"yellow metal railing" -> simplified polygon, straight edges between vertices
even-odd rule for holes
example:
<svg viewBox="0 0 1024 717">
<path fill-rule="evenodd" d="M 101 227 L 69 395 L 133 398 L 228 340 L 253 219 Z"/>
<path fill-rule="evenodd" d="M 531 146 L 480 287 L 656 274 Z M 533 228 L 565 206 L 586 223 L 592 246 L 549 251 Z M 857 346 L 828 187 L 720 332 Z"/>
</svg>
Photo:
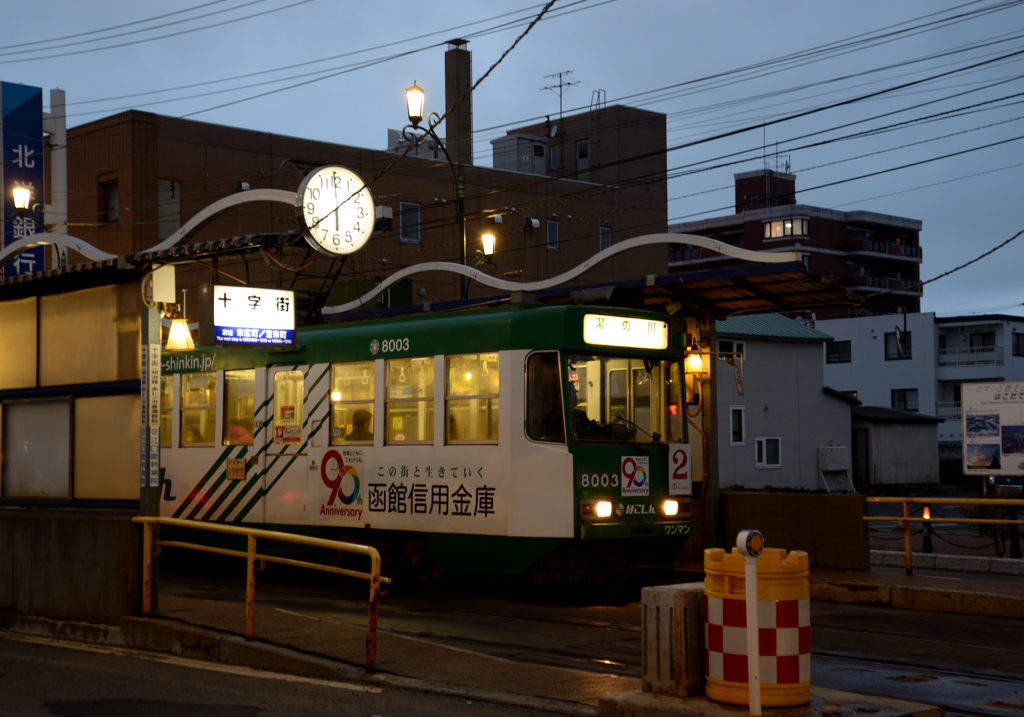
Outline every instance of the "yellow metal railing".
<svg viewBox="0 0 1024 717">
<path fill-rule="evenodd" d="M 152 558 L 160 554 L 160 547 L 175 547 L 245 558 L 247 566 L 246 609 L 245 639 L 254 639 L 255 605 L 255 584 L 256 562 L 261 562 L 260 571 L 269 562 L 304 568 L 368 580 L 370 584 L 366 650 L 366 671 L 373 672 L 375 668 L 376 646 L 376 632 L 381 583 L 389 584 L 391 580 L 380 575 L 381 560 L 377 549 L 368 546 L 246 527 L 172 518 L 137 516 L 132 521 L 143 525 L 143 580 L 142 613 L 148 615 L 152 610 Z M 257 554 L 256 541 L 260 539 L 278 541 L 337 550 L 367 556 L 370 560 L 370 569 L 368 573 L 303 561 Z M 171 526 L 247 537 L 247 552 L 178 541 L 153 540 L 153 525 Z"/>
<path fill-rule="evenodd" d="M 916 504 L 928 506 L 939 505 L 1024 507 L 1024 499 L 979 499 L 933 498 L 879 497 L 868 497 L 866 502 L 880 504 L 903 504 L 903 516 L 864 516 L 864 521 L 882 521 L 897 522 L 904 533 L 904 545 L 906 560 L 906 574 L 912 576 L 911 529 L 913 523 L 948 523 L 1024 525 L 1024 520 L 932 517 L 918 517 L 910 515 L 910 504 Z"/>
</svg>

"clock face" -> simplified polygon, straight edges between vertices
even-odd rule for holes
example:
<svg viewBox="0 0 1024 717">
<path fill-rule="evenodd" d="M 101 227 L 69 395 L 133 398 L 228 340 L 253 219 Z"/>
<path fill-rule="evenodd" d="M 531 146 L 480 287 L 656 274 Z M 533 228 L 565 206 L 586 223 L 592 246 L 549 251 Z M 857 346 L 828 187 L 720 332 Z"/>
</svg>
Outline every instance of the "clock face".
<svg viewBox="0 0 1024 717">
<path fill-rule="evenodd" d="M 357 174 L 351 170 L 340 166 L 324 166 L 313 171 L 301 182 L 296 198 L 296 207 L 299 220 L 305 230 L 305 238 L 317 250 L 337 255 L 351 254 L 361 248 L 369 238 L 374 228 L 375 212 L 371 193 Z"/>
</svg>

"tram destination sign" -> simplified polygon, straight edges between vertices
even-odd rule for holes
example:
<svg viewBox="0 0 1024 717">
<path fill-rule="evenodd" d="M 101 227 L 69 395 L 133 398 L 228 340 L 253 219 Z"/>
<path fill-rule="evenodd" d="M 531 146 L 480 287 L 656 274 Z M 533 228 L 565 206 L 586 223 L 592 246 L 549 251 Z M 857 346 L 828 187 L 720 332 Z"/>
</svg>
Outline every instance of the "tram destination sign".
<svg viewBox="0 0 1024 717">
<path fill-rule="evenodd" d="M 1024 382 L 1004 382 L 1000 383 L 963 383 L 961 389 L 963 452 L 963 470 L 966 475 L 996 475 L 1019 476 L 1024 475 Z"/>
<path fill-rule="evenodd" d="M 214 342 L 223 345 L 268 346 L 280 346 L 293 345 L 295 340 L 295 299 L 293 291 L 235 286 L 214 285 L 212 303 Z"/>
<path fill-rule="evenodd" d="M 663 350 L 668 347 L 669 339 L 668 322 L 647 319 L 631 318 L 620 316 L 593 314 L 585 314 L 583 332 L 584 343 L 594 345 L 656 350 Z"/>
</svg>

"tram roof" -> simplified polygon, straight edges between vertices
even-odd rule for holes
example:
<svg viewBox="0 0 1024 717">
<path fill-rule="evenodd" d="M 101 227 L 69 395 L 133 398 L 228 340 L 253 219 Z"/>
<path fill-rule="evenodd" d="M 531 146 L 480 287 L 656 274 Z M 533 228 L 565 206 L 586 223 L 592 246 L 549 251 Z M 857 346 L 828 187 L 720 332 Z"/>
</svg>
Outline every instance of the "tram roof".
<svg viewBox="0 0 1024 717">
<path fill-rule="evenodd" d="M 708 270 L 658 275 L 587 285 L 566 286 L 537 292 L 532 298 L 508 293 L 484 298 L 431 303 L 429 311 L 447 311 L 473 307 L 533 300 L 540 304 L 590 303 L 674 313 L 682 308 L 700 309 L 718 318 L 744 314 L 812 310 L 820 307 L 842 305 L 860 306 L 862 302 L 857 296 L 835 282 L 810 271 L 800 261 L 779 264 L 745 265 Z M 237 237 L 172 248 L 164 251 L 122 255 L 116 259 L 78 264 L 29 275 L 0 280 L 0 301 L 56 293 L 137 280 L 154 263 L 187 264 L 222 253 L 254 252 L 279 240 L 279 233 Z M 404 315 L 426 311 L 423 304 L 352 312 L 329 318 L 329 322 Z"/>
</svg>

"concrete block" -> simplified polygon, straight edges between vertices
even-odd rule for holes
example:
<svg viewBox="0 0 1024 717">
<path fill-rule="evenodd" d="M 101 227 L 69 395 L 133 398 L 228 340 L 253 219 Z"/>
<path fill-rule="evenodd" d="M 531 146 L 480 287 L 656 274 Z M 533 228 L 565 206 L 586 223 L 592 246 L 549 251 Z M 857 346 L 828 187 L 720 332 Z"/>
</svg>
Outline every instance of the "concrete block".
<svg viewBox="0 0 1024 717">
<path fill-rule="evenodd" d="M 696 694 L 702 691 L 704 682 L 701 665 L 703 650 L 703 622 L 704 582 L 687 583 L 646 588 L 642 589 L 642 629 L 641 633 L 642 683 L 644 691 L 679 696 Z"/>
<path fill-rule="evenodd" d="M 884 566 L 889 567 L 900 567 L 905 565 L 905 553 L 893 551 L 885 551 Z"/>
<path fill-rule="evenodd" d="M 914 568 L 927 569 L 938 569 L 937 560 L 940 558 L 947 557 L 934 554 L 922 553 L 912 553 L 912 564 Z"/>
<path fill-rule="evenodd" d="M 810 581 L 810 599 L 845 603 L 875 605 L 889 604 L 891 595 L 889 586 L 854 582 L 846 582 Z"/>
<path fill-rule="evenodd" d="M 937 589 L 893 586 L 891 590 L 891 607 L 907 609 L 1018 618 L 1024 618 L 1024 599 L 1012 596 L 977 592 L 942 590 Z"/>
<path fill-rule="evenodd" d="M 973 556 L 964 556 L 943 555 L 939 556 L 935 556 L 935 568 L 937 569 L 961 572 L 988 573 L 990 565 L 990 559 Z"/>
<path fill-rule="evenodd" d="M 1024 576 L 1024 560 L 1020 559 L 1006 558 L 990 558 L 990 572 L 994 574 L 1005 575 L 1020 575 Z"/>
<path fill-rule="evenodd" d="M 872 566 L 884 566 L 885 560 L 886 551 L 878 550 L 870 550 L 870 562 Z"/>
</svg>

